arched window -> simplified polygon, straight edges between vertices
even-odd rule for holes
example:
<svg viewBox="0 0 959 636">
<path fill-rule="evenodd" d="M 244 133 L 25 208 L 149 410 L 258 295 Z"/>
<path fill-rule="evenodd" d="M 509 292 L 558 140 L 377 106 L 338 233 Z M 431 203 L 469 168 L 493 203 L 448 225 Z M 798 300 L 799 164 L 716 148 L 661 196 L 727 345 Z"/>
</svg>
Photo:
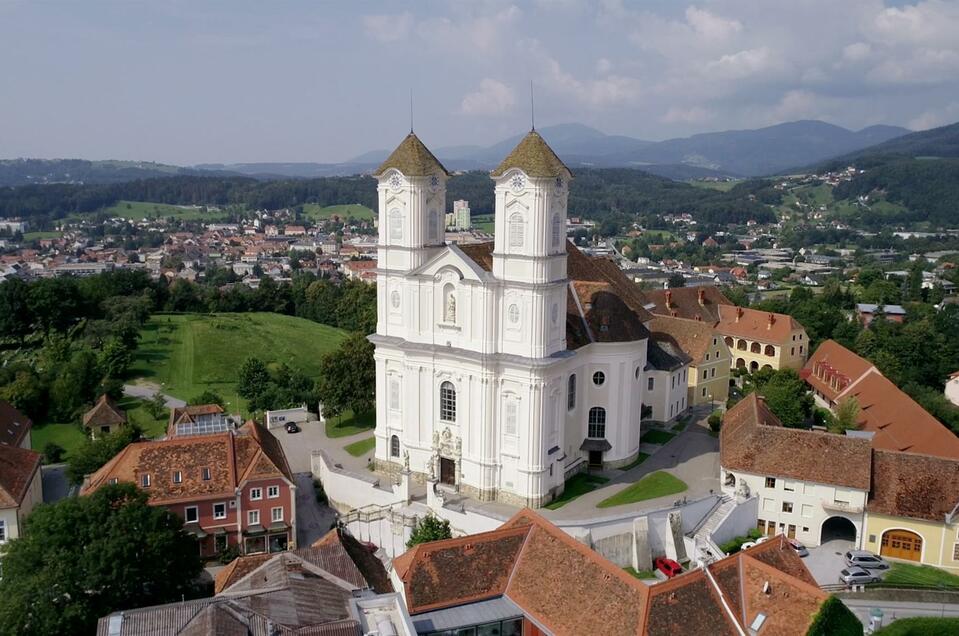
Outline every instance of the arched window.
<svg viewBox="0 0 959 636">
<path fill-rule="evenodd" d="M 440 387 L 440 420 L 450 422 L 456 422 L 456 391 L 454 385 L 448 381 L 444 381 Z"/>
<path fill-rule="evenodd" d="M 745 340 L 741 339 L 737 341 L 737 349 L 745 351 L 747 348 L 747 344 Z"/>
<path fill-rule="evenodd" d="M 400 453 L 400 442 L 398 436 L 394 435 L 390 437 L 390 457 L 399 457 Z"/>
<path fill-rule="evenodd" d="M 457 303 L 456 298 L 455 289 L 453 285 L 448 283 L 444 288 L 443 297 L 443 321 L 450 324 L 455 324 L 456 322 Z"/>
<path fill-rule="evenodd" d="M 568 379 L 567 406 L 569 411 L 570 410 L 574 409 L 576 405 L 576 374 L 571 374 Z"/>
<path fill-rule="evenodd" d="M 724 340 L 726 344 L 729 348 L 733 348 L 734 346 L 734 341 L 732 337 L 726 336 Z"/>
<path fill-rule="evenodd" d="M 606 412 L 604 408 L 600 407 L 592 407 L 589 412 L 588 417 L 588 438 L 605 438 Z"/>
<path fill-rule="evenodd" d="M 428 240 L 436 240 L 438 237 L 438 214 L 436 210 L 432 210 L 429 212 L 428 223 Z"/>
<path fill-rule="evenodd" d="M 772 345 L 766 345 L 764 349 L 764 354 L 767 356 L 771 356 L 769 357 L 775 356 L 775 347 Z"/>
<path fill-rule="evenodd" d="M 391 240 L 403 240 L 403 219 L 402 214 L 399 209 L 392 209 L 389 214 L 389 236 Z"/>
<path fill-rule="evenodd" d="M 518 212 L 513 214 L 509 218 L 509 247 L 522 248 L 524 244 L 524 224 L 522 216 Z"/>
<path fill-rule="evenodd" d="M 561 223 L 559 214 L 554 214 L 552 219 L 551 226 L 551 239 L 553 247 L 557 247 L 560 243 L 561 231 Z"/>
<path fill-rule="evenodd" d="M 761 352 L 761 345 L 757 342 L 753 342 L 750 346 L 750 351 L 751 353 L 755 353 L 757 354 Z"/>
</svg>

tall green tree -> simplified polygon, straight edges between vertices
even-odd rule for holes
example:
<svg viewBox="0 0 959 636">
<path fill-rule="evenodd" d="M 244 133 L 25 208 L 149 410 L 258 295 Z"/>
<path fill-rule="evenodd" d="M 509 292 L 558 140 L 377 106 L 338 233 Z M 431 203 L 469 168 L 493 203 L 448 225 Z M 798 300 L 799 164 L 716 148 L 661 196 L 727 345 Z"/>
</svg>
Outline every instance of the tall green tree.
<svg viewBox="0 0 959 636">
<path fill-rule="evenodd" d="M 419 523 L 415 526 L 407 543 L 407 548 L 412 548 L 417 545 L 424 543 L 451 538 L 451 533 L 450 524 L 448 520 L 438 518 L 434 514 L 429 513 L 419 521 Z"/>
<path fill-rule="evenodd" d="M 0 580 L 0 633 L 38 636 L 94 633 L 98 618 L 117 610 L 171 602 L 191 593 L 192 585 L 202 568 L 195 540 L 183 531 L 181 519 L 166 509 L 147 505 L 147 495 L 131 484 L 107 485 L 90 496 L 63 499 L 55 504 L 40 506 L 26 519 L 23 537 L 8 542 L 3 559 L 3 576 Z"/>
<path fill-rule="evenodd" d="M 241 366 L 238 373 L 238 384 L 237 388 L 239 395 L 249 400 L 253 400 L 264 391 L 266 390 L 270 380 L 270 375 L 266 364 L 259 358 L 249 357 Z"/>
<path fill-rule="evenodd" d="M 356 413 L 365 413 L 371 411 L 374 405 L 375 377 L 375 366 L 373 358 L 374 347 L 362 334 L 356 333 L 347 337 L 336 350 L 327 354 L 321 361 L 320 378 L 317 383 L 317 393 L 323 404 L 325 416 L 336 416 L 349 409 Z"/>
</svg>

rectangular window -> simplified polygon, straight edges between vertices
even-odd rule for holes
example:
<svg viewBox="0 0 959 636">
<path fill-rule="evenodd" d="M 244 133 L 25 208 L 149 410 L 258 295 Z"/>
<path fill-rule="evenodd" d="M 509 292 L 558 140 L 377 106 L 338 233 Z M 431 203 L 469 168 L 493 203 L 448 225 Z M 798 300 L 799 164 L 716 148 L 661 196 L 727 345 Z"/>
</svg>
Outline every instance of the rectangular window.
<svg viewBox="0 0 959 636">
<path fill-rule="evenodd" d="M 784 481 L 784 488 L 783 486 L 784 491 L 790 492 L 794 492 L 795 488 L 794 487 L 794 482 Z"/>
<path fill-rule="evenodd" d="M 707 388 L 705 387 L 702 388 L 702 394 L 701 392 L 702 397 L 706 397 L 707 395 Z"/>
<path fill-rule="evenodd" d="M 283 521 L 284 515 L 284 509 L 281 507 L 273 507 L 271 510 L 271 522 L 279 522 Z"/>
<path fill-rule="evenodd" d="M 188 523 L 193 523 L 198 522 L 198 506 L 188 506 L 184 508 L 185 522 Z"/>
<path fill-rule="evenodd" d="M 258 510 L 249 510 L 248 513 L 248 525 L 252 526 L 259 524 L 260 520 L 260 514 Z"/>
<path fill-rule="evenodd" d="M 400 408 L 399 404 L 400 400 L 400 393 L 399 382 L 395 379 L 391 379 L 390 381 L 389 398 L 390 408 L 396 410 Z"/>
<path fill-rule="evenodd" d="M 567 404 L 568 410 L 573 410 L 576 405 L 576 374 L 569 375 L 568 383 Z"/>
<path fill-rule="evenodd" d="M 5 520 L 0 520 L 0 542 L 5 542 L 7 538 L 6 535 Z"/>
<path fill-rule="evenodd" d="M 647 383 L 647 390 L 649 391 L 653 391 L 654 387 L 654 379 L 653 377 L 649 377 Z"/>
<path fill-rule="evenodd" d="M 801 345 L 800 344 L 799 350 L 800 354 L 802 354 L 804 350 L 804 347 Z"/>
<path fill-rule="evenodd" d="M 213 519 L 226 519 L 226 503 L 215 503 L 213 507 Z"/>
<path fill-rule="evenodd" d="M 762 533 L 764 533 L 766 528 L 766 521 L 762 519 L 757 519 L 757 521 L 756 528 Z"/>
<path fill-rule="evenodd" d="M 715 367 L 711 369 L 711 376 L 709 377 L 715 377 L 716 372 L 716 368 Z"/>
<path fill-rule="evenodd" d="M 957 544 L 954 544 L 953 559 L 955 561 L 959 561 L 959 543 L 955 543 Z"/>
<path fill-rule="evenodd" d="M 703 369 L 703 378 L 704 380 L 708 378 L 708 370 Z"/>
<path fill-rule="evenodd" d="M 144 474 L 141 478 L 141 487 L 146 488 L 150 487 L 151 483 L 151 479 L 149 474 Z"/>
<path fill-rule="evenodd" d="M 271 499 L 278 498 L 279 496 L 279 486 L 274 485 L 272 486 L 268 486 L 267 493 L 267 497 Z"/>
<path fill-rule="evenodd" d="M 671 389 L 674 388 L 675 388 L 675 382 L 676 378 L 675 376 L 671 376 Z"/>
<path fill-rule="evenodd" d="M 718 339 L 714 337 L 712 342 L 713 346 L 716 346 L 718 343 Z M 718 351 L 717 354 L 718 356 Z"/>
<path fill-rule="evenodd" d="M 765 482 L 765 487 L 774 489 L 776 486 L 776 479 L 772 477 L 766 477 Z"/>
<path fill-rule="evenodd" d="M 782 512 L 787 513 L 792 513 L 793 511 L 793 503 L 789 502 L 783 502 L 782 505 Z"/>
<path fill-rule="evenodd" d="M 262 488 L 250 488 L 250 500 L 258 500 L 262 499 Z"/>
<path fill-rule="evenodd" d="M 182 475 L 181 471 L 174 471 L 173 474 L 172 479 L 173 483 L 178 483 L 176 484 L 182 483 Z"/>
<path fill-rule="evenodd" d="M 813 509 L 812 505 L 808 504 L 803 504 L 801 509 L 801 513 L 804 518 L 811 518 L 813 515 Z"/>
<path fill-rule="evenodd" d="M 795 355 L 795 347 L 791 347 L 791 355 Z"/>
<path fill-rule="evenodd" d="M 507 399 L 505 406 L 505 433 L 508 435 L 517 435 L 517 402 L 513 399 Z"/>
<path fill-rule="evenodd" d="M 707 352 L 705 356 L 706 361 L 708 361 L 710 358 L 710 353 Z"/>
<path fill-rule="evenodd" d="M 207 481 L 211 480 L 212 476 L 211 473 L 211 469 L 208 467 L 202 467 L 201 470 L 201 474 L 202 480 Z"/>
</svg>

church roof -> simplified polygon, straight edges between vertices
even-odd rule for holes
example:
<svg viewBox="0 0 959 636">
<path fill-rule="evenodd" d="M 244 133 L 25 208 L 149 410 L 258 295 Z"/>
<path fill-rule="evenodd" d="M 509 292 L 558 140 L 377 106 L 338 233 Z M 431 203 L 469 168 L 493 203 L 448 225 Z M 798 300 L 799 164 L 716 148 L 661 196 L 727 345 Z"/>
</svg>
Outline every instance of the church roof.
<svg viewBox="0 0 959 636">
<path fill-rule="evenodd" d="M 440 172 L 445 175 L 449 174 L 447 170 L 415 134 L 411 131 L 384 162 L 374 171 L 373 175 L 380 175 L 391 169 L 395 169 L 407 176 L 427 176 Z"/>
<path fill-rule="evenodd" d="M 490 174 L 494 177 L 501 176 L 510 169 L 515 168 L 522 169 L 529 177 L 556 177 L 571 173 L 542 137 L 537 131 L 533 130 L 528 133 L 512 151 Z"/>
</svg>

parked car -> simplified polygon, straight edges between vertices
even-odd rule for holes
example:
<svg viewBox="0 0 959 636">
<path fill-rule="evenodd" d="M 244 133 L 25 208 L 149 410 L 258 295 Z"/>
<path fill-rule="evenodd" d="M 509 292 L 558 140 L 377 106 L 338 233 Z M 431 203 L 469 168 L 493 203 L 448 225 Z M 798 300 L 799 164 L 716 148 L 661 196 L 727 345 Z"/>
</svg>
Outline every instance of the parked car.
<svg viewBox="0 0 959 636">
<path fill-rule="evenodd" d="M 294 422 L 290 422 L 285 425 L 286 433 L 297 433 L 301 430 L 298 425 Z"/>
<path fill-rule="evenodd" d="M 851 566 L 840 571 L 839 581 L 849 586 L 854 585 L 872 583 L 878 583 L 881 579 L 878 574 L 856 566 Z"/>
<path fill-rule="evenodd" d="M 771 539 L 772 537 L 768 535 L 764 535 L 756 539 L 756 544 L 761 544 Z"/>
<path fill-rule="evenodd" d="M 887 569 L 891 566 L 879 556 L 864 550 L 851 550 L 844 554 L 846 564 L 850 566 L 858 566 L 862 568 L 883 570 Z"/>
<path fill-rule="evenodd" d="M 741 545 L 740 550 L 745 550 L 753 547 L 758 544 L 754 541 L 749 541 L 745 542 Z"/>
<path fill-rule="evenodd" d="M 659 557 L 654 560 L 654 567 L 661 572 L 668 578 L 672 578 L 677 575 L 683 572 L 682 566 L 674 560 L 664 557 Z"/>
<path fill-rule="evenodd" d="M 794 539 L 787 539 L 790 545 L 796 552 L 800 557 L 806 557 L 809 553 L 807 548 L 800 542 Z"/>
</svg>

